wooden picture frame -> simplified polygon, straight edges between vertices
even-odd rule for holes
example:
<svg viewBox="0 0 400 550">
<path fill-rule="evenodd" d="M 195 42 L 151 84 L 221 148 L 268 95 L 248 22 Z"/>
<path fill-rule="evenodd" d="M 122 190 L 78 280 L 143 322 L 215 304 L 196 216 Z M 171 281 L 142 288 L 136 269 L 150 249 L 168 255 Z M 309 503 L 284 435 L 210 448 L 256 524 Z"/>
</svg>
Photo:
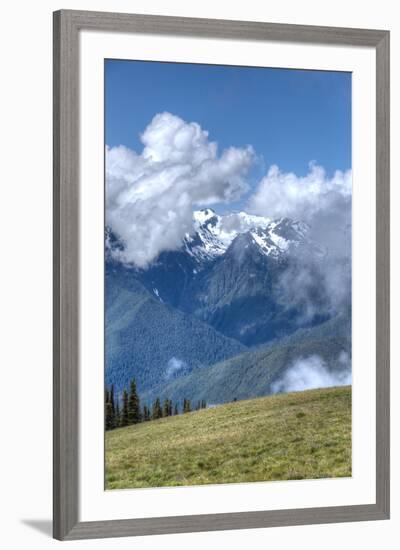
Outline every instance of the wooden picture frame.
<svg viewBox="0 0 400 550">
<path fill-rule="evenodd" d="M 221 530 L 384 519 L 389 517 L 389 31 L 276 24 L 252 22 L 61 10 L 54 13 L 54 537 L 60 540 Z M 78 499 L 79 491 L 78 448 L 79 300 L 79 108 L 79 33 L 83 30 L 141 33 L 264 41 L 287 41 L 300 43 L 367 46 L 376 50 L 376 306 L 376 500 L 374 504 L 313 508 L 134 519 L 107 521 L 79 522 Z"/>
</svg>

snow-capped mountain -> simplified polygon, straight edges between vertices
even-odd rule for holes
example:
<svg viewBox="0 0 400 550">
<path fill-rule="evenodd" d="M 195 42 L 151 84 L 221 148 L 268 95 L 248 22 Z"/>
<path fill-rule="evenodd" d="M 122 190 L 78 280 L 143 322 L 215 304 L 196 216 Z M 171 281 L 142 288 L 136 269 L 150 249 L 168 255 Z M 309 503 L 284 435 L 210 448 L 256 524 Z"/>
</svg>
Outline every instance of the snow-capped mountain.
<svg viewBox="0 0 400 550">
<path fill-rule="evenodd" d="M 253 394 L 260 378 L 266 376 L 266 365 L 283 366 L 287 360 L 287 353 L 320 353 L 327 348 L 327 335 L 318 331 L 336 312 L 331 309 L 332 287 L 326 279 L 327 270 L 324 252 L 312 241 L 310 228 L 304 222 L 283 218 L 272 220 L 242 212 L 219 215 L 209 208 L 193 212 L 193 231 L 185 236 L 180 249 L 165 251 L 146 269 L 135 268 L 118 261 L 111 251 L 120 250 L 123 245 L 108 228 L 106 234 L 106 290 L 107 384 L 121 390 L 133 376 L 142 390 L 153 391 L 152 398 L 162 395 L 171 359 L 182 362 L 186 367 L 177 375 L 179 384 L 190 373 L 247 352 L 253 347 L 255 356 L 245 355 L 245 368 L 252 368 L 254 358 L 260 366 L 257 377 L 247 382 Z M 230 386 L 235 397 L 242 381 L 233 361 L 215 382 L 220 396 Z M 297 345 L 295 340 L 288 346 L 287 338 L 299 330 L 310 331 Z M 276 355 L 273 346 L 278 340 L 285 343 L 283 355 Z M 342 303 L 347 320 L 351 306 L 351 294 Z M 333 331 L 332 344 L 347 349 Z M 257 355 L 264 344 L 272 345 L 263 356 Z M 337 326 L 344 326 L 341 317 Z"/>
<path fill-rule="evenodd" d="M 261 254 L 276 257 L 294 247 L 298 246 L 307 240 L 308 227 L 305 223 L 284 218 L 272 221 L 268 218 L 248 214 L 244 212 L 232 213 L 221 216 L 215 213 L 211 208 L 200 210 L 193 213 L 195 233 L 192 235 L 186 234 L 183 245 L 184 250 L 200 264 L 205 262 L 214 260 L 225 253 L 238 235 L 248 233 L 252 240 L 258 247 Z"/>
<path fill-rule="evenodd" d="M 137 269 L 121 264 L 111 258 L 109 270 L 126 271 L 126 280 L 133 278 L 140 282 L 156 301 L 194 316 L 210 325 L 222 334 L 246 345 L 253 345 L 266 342 L 309 323 L 307 319 L 312 308 L 308 307 L 310 299 L 315 306 L 315 311 L 326 310 L 325 303 L 330 298 L 326 295 L 321 267 L 325 253 L 311 240 L 309 226 L 301 221 L 282 218 L 274 220 L 241 212 L 220 215 L 209 208 L 193 212 L 193 232 L 185 236 L 181 246 L 178 250 L 162 252 L 147 269 Z M 303 296 L 287 296 L 295 277 L 302 277 L 312 288 L 307 310 Z M 117 247 L 122 245 L 109 233 L 106 237 L 107 246 Z M 324 315 L 319 315 L 318 322 L 325 319 Z"/>
<path fill-rule="evenodd" d="M 158 265 L 165 264 L 166 257 L 178 255 L 181 259 L 186 256 L 194 264 L 193 268 L 196 272 L 203 269 L 211 262 L 224 255 L 240 235 L 246 235 L 248 241 L 252 243 L 262 255 L 277 258 L 283 254 L 290 252 L 302 245 L 310 246 L 312 244 L 308 236 L 309 228 L 306 223 L 285 218 L 274 220 L 264 217 L 249 214 L 243 211 L 220 215 L 210 208 L 193 211 L 193 232 L 185 235 L 180 249 L 174 252 L 163 252 L 149 268 L 140 271 L 146 271 Z M 110 228 L 106 228 L 106 251 L 113 257 L 113 252 L 123 248 L 123 244 L 114 236 Z M 236 248 L 241 245 L 237 242 Z"/>
</svg>

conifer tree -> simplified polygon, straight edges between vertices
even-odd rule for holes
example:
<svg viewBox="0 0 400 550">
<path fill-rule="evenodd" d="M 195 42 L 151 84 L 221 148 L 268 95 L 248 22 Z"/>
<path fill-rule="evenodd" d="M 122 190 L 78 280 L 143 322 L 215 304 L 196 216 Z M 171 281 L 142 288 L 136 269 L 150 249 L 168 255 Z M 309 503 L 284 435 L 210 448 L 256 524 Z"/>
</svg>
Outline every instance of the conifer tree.
<svg viewBox="0 0 400 550">
<path fill-rule="evenodd" d="M 116 428 L 120 427 L 121 423 L 121 416 L 119 404 L 117 399 L 117 402 L 115 406 L 115 411 L 114 422 L 115 428 Z"/>
<path fill-rule="evenodd" d="M 191 405 L 190 400 L 185 398 L 184 401 L 183 408 L 183 412 L 186 413 L 191 412 Z"/>
<path fill-rule="evenodd" d="M 109 430 L 113 428 L 113 419 L 112 408 L 110 400 L 110 393 L 106 388 L 105 393 L 105 430 Z"/>
<path fill-rule="evenodd" d="M 155 420 L 157 419 L 162 418 L 163 414 L 162 407 L 161 409 L 160 398 L 159 400 L 158 396 L 153 404 L 152 411 L 152 419 Z"/>
<path fill-rule="evenodd" d="M 129 425 L 136 424 L 140 422 L 140 405 L 136 387 L 136 383 L 133 378 L 130 384 L 130 389 L 128 405 L 128 421 Z"/>
<path fill-rule="evenodd" d="M 111 404 L 109 400 L 105 405 L 105 429 L 107 430 L 111 430 L 113 427 L 113 422 L 111 408 Z"/>
<path fill-rule="evenodd" d="M 170 416 L 170 402 L 168 398 L 167 397 L 164 401 L 163 408 L 163 417 L 167 417 Z"/>
<path fill-rule="evenodd" d="M 129 425 L 129 407 L 128 409 L 129 403 L 129 399 L 128 394 L 126 390 L 124 390 L 123 393 L 122 403 L 121 422 L 121 426 L 123 427 Z"/>
<path fill-rule="evenodd" d="M 178 415 L 179 414 L 179 410 L 177 402 L 175 405 L 174 411 L 174 415 Z"/>
<path fill-rule="evenodd" d="M 109 402 L 111 403 L 113 411 L 114 409 L 115 411 L 115 407 L 114 390 L 114 385 L 111 385 L 111 388 L 109 394 Z"/>
<path fill-rule="evenodd" d="M 113 428 L 117 427 L 117 425 L 115 415 L 115 408 L 114 389 L 114 385 L 112 385 L 109 393 L 110 413 L 111 418 L 110 419 L 111 428 L 113 429 Z"/>
</svg>

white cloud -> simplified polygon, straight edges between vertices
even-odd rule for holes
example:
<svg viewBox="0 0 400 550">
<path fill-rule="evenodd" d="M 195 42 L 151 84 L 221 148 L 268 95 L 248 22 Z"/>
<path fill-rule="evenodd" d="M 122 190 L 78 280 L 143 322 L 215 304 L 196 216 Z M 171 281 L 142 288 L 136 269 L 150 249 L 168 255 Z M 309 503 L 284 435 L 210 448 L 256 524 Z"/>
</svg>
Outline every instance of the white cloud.
<svg viewBox="0 0 400 550">
<path fill-rule="evenodd" d="M 178 373 L 181 374 L 187 370 L 187 364 L 182 360 L 178 358 L 174 357 L 173 357 L 168 361 L 167 368 L 165 373 L 165 377 L 167 380 L 175 377 Z"/>
<path fill-rule="evenodd" d="M 295 361 L 284 374 L 282 377 L 271 385 L 271 389 L 273 393 L 281 393 L 295 391 L 302 391 L 310 389 L 339 386 L 351 384 L 351 369 L 349 355 L 343 350 L 339 356 L 338 361 L 342 369 L 335 372 L 329 370 L 326 364 L 321 357 L 317 355 L 313 355 L 307 358 L 301 358 Z"/>
<path fill-rule="evenodd" d="M 351 215 L 352 193 L 352 175 L 350 170 L 346 172 L 337 171 L 330 179 L 323 168 L 311 162 L 307 176 L 300 177 L 292 173 L 285 173 L 275 165 L 270 168 L 267 174 L 260 182 L 254 194 L 249 198 L 248 209 L 251 213 L 272 218 L 286 217 L 307 222 L 310 228 L 307 236 L 325 252 L 324 257 L 307 255 L 300 250 L 293 249 L 291 253 L 294 257 L 287 270 L 282 276 L 276 289 L 278 299 L 284 306 L 298 308 L 300 315 L 299 320 L 305 323 L 312 322 L 316 315 L 332 315 L 340 310 L 350 302 L 351 284 Z"/>
<path fill-rule="evenodd" d="M 267 174 L 261 181 L 256 191 L 249 200 L 249 211 L 255 214 L 268 216 L 272 218 L 285 217 L 299 219 L 310 222 L 322 212 L 329 216 L 332 209 L 336 210 L 344 205 L 350 204 L 352 191 L 351 171 L 343 172 L 337 170 L 332 178 L 328 178 L 323 168 L 314 163 L 310 163 L 309 173 L 303 177 L 299 177 L 292 173 L 282 172 L 277 165 L 271 166 Z"/>
<path fill-rule="evenodd" d="M 193 231 L 192 211 L 194 207 L 199 207 L 236 200 L 249 189 L 244 177 L 253 162 L 254 154 L 252 148 L 228 148 L 218 155 L 217 143 L 208 140 L 208 134 L 196 122 L 188 123 L 167 112 L 156 115 L 140 137 L 144 146 L 140 154 L 122 146 L 106 149 L 106 223 L 124 243 L 124 249 L 114 252 L 115 257 L 123 262 L 145 269 L 162 251 L 178 249 L 185 234 Z"/>
<path fill-rule="evenodd" d="M 346 309 L 351 302 L 351 264 L 349 259 L 329 254 L 323 257 L 313 257 L 312 255 L 291 252 L 292 260 L 280 277 L 274 289 L 275 296 L 279 304 L 289 310 L 293 309 L 297 311 L 296 316 L 299 326 L 305 326 L 315 321 L 330 317 Z"/>
</svg>

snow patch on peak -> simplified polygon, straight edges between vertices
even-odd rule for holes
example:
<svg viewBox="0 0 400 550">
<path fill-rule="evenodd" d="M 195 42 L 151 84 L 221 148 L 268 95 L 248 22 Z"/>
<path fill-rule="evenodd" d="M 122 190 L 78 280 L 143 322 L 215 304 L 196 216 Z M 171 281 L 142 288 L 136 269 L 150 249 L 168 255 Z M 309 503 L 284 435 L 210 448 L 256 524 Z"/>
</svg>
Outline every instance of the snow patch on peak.
<svg viewBox="0 0 400 550">
<path fill-rule="evenodd" d="M 293 248 L 297 248 L 302 243 L 307 242 L 307 235 L 309 228 L 305 223 L 297 221 L 293 221 L 287 218 L 282 218 L 270 222 L 265 228 L 258 227 L 251 231 L 251 235 L 254 243 L 257 244 L 263 254 L 268 255 L 277 256 Z"/>
<path fill-rule="evenodd" d="M 282 250 L 287 250 L 289 246 L 289 241 L 284 238 L 278 234 L 274 233 L 271 229 L 271 231 L 269 231 L 269 236 L 271 240 L 276 246 L 277 247 Z"/>
<path fill-rule="evenodd" d="M 253 241 L 260 249 L 263 254 L 268 256 L 277 252 L 277 247 L 275 246 L 265 238 L 265 235 L 261 235 L 257 232 L 252 230 L 251 235 Z"/>
</svg>

